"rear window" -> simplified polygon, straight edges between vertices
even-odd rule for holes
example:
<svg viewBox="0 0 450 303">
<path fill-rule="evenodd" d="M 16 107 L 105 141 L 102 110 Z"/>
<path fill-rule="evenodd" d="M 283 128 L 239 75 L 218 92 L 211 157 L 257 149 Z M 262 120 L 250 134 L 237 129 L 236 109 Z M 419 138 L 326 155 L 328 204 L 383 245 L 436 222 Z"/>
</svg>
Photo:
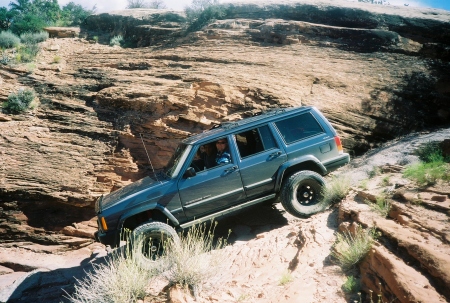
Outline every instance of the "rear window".
<svg viewBox="0 0 450 303">
<path fill-rule="evenodd" d="M 318 134 L 324 133 L 324 131 L 320 125 L 311 113 L 306 113 L 294 117 L 279 121 L 275 122 L 275 124 L 284 140 L 288 144 L 314 136 Z"/>
<path fill-rule="evenodd" d="M 275 140 L 268 126 L 264 124 L 264 126 L 247 131 L 240 133 L 235 135 L 236 141 L 241 157 L 244 158 L 261 152 L 267 150 L 277 147 Z"/>
</svg>

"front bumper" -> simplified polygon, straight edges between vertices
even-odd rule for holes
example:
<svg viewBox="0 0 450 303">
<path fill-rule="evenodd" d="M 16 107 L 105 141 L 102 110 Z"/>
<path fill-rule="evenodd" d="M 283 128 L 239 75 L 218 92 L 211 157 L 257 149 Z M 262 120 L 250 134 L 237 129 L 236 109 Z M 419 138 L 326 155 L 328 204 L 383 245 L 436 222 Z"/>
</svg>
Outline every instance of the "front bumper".
<svg viewBox="0 0 450 303">
<path fill-rule="evenodd" d="M 119 242 L 119 234 L 115 231 L 102 232 L 100 230 L 95 233 L 95 239 L 99 242 L 105 245 L 108 245 L 113 248 L 118 246 Z"/>
</svg>

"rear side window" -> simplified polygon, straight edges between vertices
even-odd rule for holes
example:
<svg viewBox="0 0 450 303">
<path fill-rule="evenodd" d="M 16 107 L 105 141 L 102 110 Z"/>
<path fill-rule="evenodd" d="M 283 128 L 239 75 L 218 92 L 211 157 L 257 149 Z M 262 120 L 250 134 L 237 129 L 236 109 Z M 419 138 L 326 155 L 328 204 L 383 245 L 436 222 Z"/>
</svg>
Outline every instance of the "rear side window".
<svg viewBox="0 0 450 303">
<path fill-rule="evenodd" d="M 325 132 L 315 118 L 313 117 L 311 113 L 306 113 L 294 117 L 279 121 L 275 122 L 275 124 L 283 138 L 286 143 L 288 144 Z"/>
<path fill-rule="evenodd" d="M 235 135 L 238 148 L 240 154 L 242 158 L 256 154 L 269 149 L 276 148 L 277 146 L 269 127 L 266 125 L 261 127 L 240 133 Z"/>
</svg>

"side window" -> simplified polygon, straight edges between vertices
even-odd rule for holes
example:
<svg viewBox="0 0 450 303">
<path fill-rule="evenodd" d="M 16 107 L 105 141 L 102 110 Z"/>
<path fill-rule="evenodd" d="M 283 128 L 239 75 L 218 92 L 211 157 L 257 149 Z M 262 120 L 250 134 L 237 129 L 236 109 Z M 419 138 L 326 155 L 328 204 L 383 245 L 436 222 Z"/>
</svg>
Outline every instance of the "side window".
<svg viewBox="0 0 450 303">
<path fill-rule="evenodd" d="M 315 118 L 313 117 L 311 113 L 304 114 L 276 122 L 275 124 L 283 138 L 286 143 L 289 144 L 324 132 L 322 128 Z"/>
<path fill-rule="evenodd" d="M 231 154 L 229 150 L 228 143 L 226 138 L 221 138 L 214 142 L 208 143 L 200 146 L 196 152 L 195 156 L 193 160 L 190 165 L 197 172 L 203 171 L 224 164 L 231 163 Z"/>
<path fill-rule="evenodd" d="M 266 124 L 265 126 L 240 133 L 235 135 L 236 141 L 240 155 L 243 158 L 250 156 L 269 149 L 277 147 L 276 143 L 270 130 Z"/>
</svg>

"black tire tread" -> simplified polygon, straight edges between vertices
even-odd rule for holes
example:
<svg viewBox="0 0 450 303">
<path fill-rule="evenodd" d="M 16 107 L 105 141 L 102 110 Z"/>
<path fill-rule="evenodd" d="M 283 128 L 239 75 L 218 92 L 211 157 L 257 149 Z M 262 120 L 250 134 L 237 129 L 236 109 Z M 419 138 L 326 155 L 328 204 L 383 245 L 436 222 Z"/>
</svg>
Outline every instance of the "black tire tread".
<svg viewBox="0 0 450 303">
<path fill-rule="evenodd" d="M 327 206 L 323 200 L 316 204 L 311 206 L 305 206 L 297 205 L 297 208 L 294 207 L 293 203 L 298 203 L 296 196 L 296 191 L 293 190 L 299 182 L 308 179 L 313 179 L 323 186 L 321 187 L 325 186 L 325 181 L 322 176 L 317 173 L 312 171 L 305 170 L 296 173 L 290 176 L 282 185 L 280 197 L 281 203 L 285 210 L 292 215 L 301 218 L 308 217 L 319 212 L 324 210 Z M 300 208 L 301 210 L 297 209 Z"/>
</svg>

